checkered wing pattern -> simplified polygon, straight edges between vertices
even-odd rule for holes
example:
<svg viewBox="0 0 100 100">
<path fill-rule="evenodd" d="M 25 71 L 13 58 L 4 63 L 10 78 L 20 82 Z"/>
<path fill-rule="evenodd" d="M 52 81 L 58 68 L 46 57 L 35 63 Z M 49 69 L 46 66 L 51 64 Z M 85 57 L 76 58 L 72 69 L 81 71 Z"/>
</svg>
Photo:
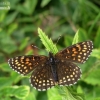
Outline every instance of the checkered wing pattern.
<svg viewBox="0 0 100 100">
<path fill-rule="evenodd" d="M 60 86 L 66 85 L 67 86 L 75 84 L 80 78 L 81 76 L 81 70 L 78 66 L 71 62 L 65 62 L 67 61 L 63 62 L 62 61 L 58 63 L 57 66 L 58 80 L 59 80 L 58 83 Z"/>
<path fill-rule="evenodd" d="M 63 50 L 57 53 L 55 56 L 51 53 L 50 53 L 49 57 L 40 55 L 38 56 L 33 55 L 21 56 L 15 57 L 8 60 L 8 62 L 12 69 L 21 74 L 25 75 L 33 71 L 31 75 L 30 80 L 31 83 L 34 88 L 40 91 L 44 91 L 56 85 L 57 84 L 62 86 L 65 85 L 72 85 L 74 84 L 80 79 L 81 75 L 81 71 L 79 67 L 75 64 L 73 62 L 79 63 L 83 63 L 87 60 L 89 56 L 92 51 L 93 45 L 92 41 L 84 41 L 86 42 L 82 42 L 78 43 L 66 48 Z"/>
<path fill-rule="evenodd" d="M 64 60 L 70 61 L 78 63 L 83 63 L 87 60 L 89 56 L 92 51 L 93 45 L 92 41 L 84 41 L 86 42 L 81 42 L 68 47 L 63 50 L 62 50 L 55 55 L 56 58 L 63 61 Z"/>
<path fill-rule="evenodd" d="M 9 59 L 8 62 L 12 69 L 21 74 L 25 75 L 31 72 L 32 71 L 38 66 L 42 63 L 46 62 L 47 57 L 45 56 L 36 56 L 32 55 L 29 55 L 25 56 L 20 56 Z"/>
<path fill-rule="evenodd" d="M 38 66 L 37 68 L 32 74 L 30 80 L 32 86 L 39 91 L 44 91 L 54 86 L 55 86 L 55 81 L 54 81 L 50 66 L 49 64 L 45 63 L 40 65 L 39 64 L 39 68 Z"/>
</svg>

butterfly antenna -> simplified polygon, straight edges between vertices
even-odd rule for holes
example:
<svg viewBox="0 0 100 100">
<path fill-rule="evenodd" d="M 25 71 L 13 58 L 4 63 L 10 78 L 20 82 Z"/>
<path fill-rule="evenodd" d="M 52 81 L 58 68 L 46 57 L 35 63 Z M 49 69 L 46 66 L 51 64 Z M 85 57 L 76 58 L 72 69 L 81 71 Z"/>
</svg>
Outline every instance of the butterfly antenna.
<svg viewBox="0 0 100 100">
<path fill-rule="evenodd" d="M 33 49 L 40 49 L 41 51 L 41 49 L 33 44 L 31 45 Z"/>
<path fill-rule="evenodd" d="M 56 44 L 55 44 L 56 46 L 58 42 L 62 36 L 63 35 L 60 35 L 57 40 Z"/>
<path fill-rule="evenodd" d="M 48 53 L 45 49 L 43 49 L 42 49 L 32 44 L 33 45 L 31 45 L 34 51 L 34 49 L 37 50 L 35 49 L 40 50 L 44 51 L 45 50 L 45 51 L 48 55 Z M 37 54 L 38 56 L 38 53 Z"/>
</svg>

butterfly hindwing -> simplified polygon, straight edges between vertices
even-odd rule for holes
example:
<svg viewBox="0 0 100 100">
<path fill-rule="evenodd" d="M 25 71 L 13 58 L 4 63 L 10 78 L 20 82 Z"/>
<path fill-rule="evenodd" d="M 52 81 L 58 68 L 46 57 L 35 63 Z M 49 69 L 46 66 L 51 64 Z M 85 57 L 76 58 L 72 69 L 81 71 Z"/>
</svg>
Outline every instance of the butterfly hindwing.
<svg viewBox="0 0 100 100">
<path fill-rule="evenodd" d="M 49 63 L 42 63 L 44 64 L 40 64 L 38 68 L 37 66 L 37 68 L 32 74 L 30 78 L 30 81 L 33 87 L 36 89 L 40 91 L 44 91 L 54 86 L 55 84 L 55 82 L 52 75 L 50 65 L 47 64 Z"/>
<path fill-rule="evenodd" d="M 61 60 L 61 62 L 57 64 L 57 68 L 58 78 L 58 84 L 62 86 L 65 85 L 67 86 L 75 84 L 78 80 L 79 78 L 80 80 L 81 74 L 81 69 L 75 64 L 71 62 L 65 62 L 67 61 L 63 62 Z"/>
</svg>

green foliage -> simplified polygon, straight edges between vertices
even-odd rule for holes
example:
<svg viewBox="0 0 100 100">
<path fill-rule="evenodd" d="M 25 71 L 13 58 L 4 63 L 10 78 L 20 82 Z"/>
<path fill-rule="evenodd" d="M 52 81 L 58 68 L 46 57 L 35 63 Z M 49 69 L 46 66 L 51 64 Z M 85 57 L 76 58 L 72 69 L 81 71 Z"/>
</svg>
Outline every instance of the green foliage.
<svg viewBox="0 0 100 100">
<path fill-rule="evenodd" d="M 0 93 L 0 98 L 2 97 L 6 98 L 4 97 L 14 96 L 19 99 L 23 99 L 26 98 L 26 97 L 29 93 L 29 87 L 27 86 L 8 86 L 10 87 L 6 87 L 1 90 L 0 89 L 1 95 Z"/>
<path fill-rule="evenodd" d="M 8 5 L 11 9 L 0 9 L 0 100 L 53 100 L 51 99 L 60 100 L 68 100 L 68 98 L 74 100 L 100 100 L 100 45 L 100 1 L 98 0 L 43 0 L 31 0 L 1 0 L 0 3 L 0 7 L 2 6 L 7 7 Z M 87 40 L 92 40 L 94 44 L 94 48 L 92 53 L 90 57 L 86 63 L 78 66 L 82 69 L 82 76 L 80 80 L 77 84 L 69 88 L 70 87 L 56 87 L 49 90 L 45 92 L 39 92 L 32 87 L 30 85 L 28 77 L 22 76 L 13 71 L 9 66 L 7 62 L 8 59 L 15 56 L 29 54 L 38 54 L 45 55 L 48 53 L 44 50 L 44 46 L 45 46 L 47 51 L 51 51 L 55 54 L 56 53 L 60 50 L 78 42 L 85 41 Z M 31 44 L 35 45 L 42 49 L 43 50 L 41 50 L 34 48 L 32 49 Z M 56 43 L 56 42 L 60 35 L 61 36 L 62 36 L 56 45 L 52 43 Z M 39 26 L 42 29 L 38 29 Z M 40 40 L 39 35 L 41 38 L 41 40 Z M 47 38 L 50 37 L 50 39 Z M 44 32 L 41 31 L 43 30 Z"/>
<path fill-rule="evenodd" d="M 99 27 L 96 33 L 96 35 L 94 39 L 95 39 L 94 44 L 96 48 L 100 48 L 100 42 L 99 44 L 100 40 L 100 37 L 99 39 L 100 35 L 100 27 Z M 98 49 L 98 51 L 99 51 L 99 50 Z"/>
<path fill-rule="evenodd" d="M 41 7 L 43 7 L 47 5 L 51 0 L 42 0 L 41 5 Z"/>
<path fill-rule="evenodd" d="M 99 71 L 100 73 L 100 68 L 94 70 L 90 73 L 89 74 L 84 80 L 86 83 L 93 85 L 100 85 L 100 76 Z"/>
<path fill-rule="evenodd" d="M 91 55 L 92 56 L 97 58 L 100 59 L 100 49 L 94 49 Z"/>
<path fill-rule="evenodd" d="M 48 52 L 52 52 L 52 53 L 56 54 L 58 51 L 56 47 L 53 43 L 51 39 L 48 38 L 45 34 L 45 32 L 44 34 L 40 28 L 38 30 L 39 36 L 42 42 L 46 48 Z"/>
</svg>

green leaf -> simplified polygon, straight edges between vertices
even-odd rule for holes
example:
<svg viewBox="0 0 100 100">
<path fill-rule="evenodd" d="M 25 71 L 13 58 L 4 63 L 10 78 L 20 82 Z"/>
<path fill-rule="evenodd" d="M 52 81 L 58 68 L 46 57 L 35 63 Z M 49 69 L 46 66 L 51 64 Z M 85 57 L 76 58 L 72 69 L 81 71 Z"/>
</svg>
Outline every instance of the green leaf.
<svg viewBox="0 0 100 100">
<path fill-rule="evenodd" d="M 57 86 L 56 87 L 56 88 L 52 88 L 49 90 L 47 92 L 49 100 L 54 100 L 52 99 L 57 100 L 83 100 L 85 99 L 81 99 L 83 98 L 78 94 L 77 93 L 73 94 L 72 95 L 71 90 L 64 86 L 61 87 Z M 57 87 L 58 87 L 59 88 L 57 88 Z"/>
<path fill-rule="evenodd" d="M 88 38 L 86 34 L 87 34 L 84 29 L 80 28 L 76 33 L 74 37 L 72 45 L 73 44 L 75 44 L 79 42 L 80 41 L 84 41 L 88 40 Z"/>
<path fill-rule="evenodd" d="M 4 63 L 0 64 L 0 69 L 5 72 L 11 72 L 13 70 L 9 67 L 8 63 Z"/>
<path fill-rule="evenodd" d="M 88 40 L 88 35 L 87 34 L 89 33 L 85 32 L 87 31 L 82 28 L 80 28 L 79 31 L 79 41 L 84 41 Z"/>
<path fill-rule="evenodd" d="M 78 30 L 75 35 L 73 40 L 72 44 L 74 44 L 78 43 L 79 39 L 78 41 L 79 36 L 78 33 L 79 35 L 79 30 Z"/>
<path fill-rule="evenodd" d="M 1 46 L 0 50 L 2 50 L 4 52 L 9 54 L 15 51 L 16 51 L 17 47 L 15 43 L 15 41 L 13 41 L 11 37 L 10 37 L 4 30 L 0 32 L 0 44 L 1 42 L 0 46 Z M 5 37 L 6 37 L 6 38 L 5 39 Z"/>
<path fill-rule="evenodd" d="M 94 42 L 94 44 L 96 48 L 100 48 L 100 42 L 99 44 L 100 40 L 100 27 L 99 27 L 97 32 L 96 35 Z"/>
<path fill-rule="evenodd" d="M 7 12 L 2 10 L 0 10 L 0 23 L 4 21 L 4 19 L 6 16 Z"/>
<path fill-rule="evenodd" d="M 92 56 L 97 58 L 100 59 L 100 49 L 93 49 L 91 55 Z"/>
<path fill-rule="evenodd" d="M 8 25 L 14 21 L 17 15 L 17 12 L 14 12 L 6 16 L 2 24 L 3 26 Z"/>
<path fill-rule="evenodd" d="M 0 95 L 3 96 L 3 95 L 6 96 L 14 96 L 19 99 L 23 99 L 26 98 L 29 93 L 29 89 L 30 90 L 28 86 L 10 86 L 6 87 L 0 91 L 1 94 Z"/>
<path fill-rule="evenodd" d="M 13 23 L 9 25 L 8 31 L 7 35 L 8 33 L 9 35 L 13 33 L 18 27 L 18 24 L 17 23 Z"/>
<path fill-rule="evenodd" d="M 62 88 L 62 92 L 61 92 L 64 99 L 67 100 L 76 100 L 78 99 L 74 98 L 72 94 L 71 95 L 71 91 L 70 93 L 69 91 L 64 85 Z"/>
<path fill-rule="evenodd" d="M 41 7 L 43 7 L 47 5 L 51 0 L 42 0 L 41 5 Z"/>
<path fill-rule="evenodd" d="M 95 69 L 91 71 L 87 77 L 83 78 L 84 81 L 89 84 L 94 85 L 100 85 L 100 68 L 98 66 L 98 69 Z"/>
<path fill-rule="evenodd" d="M 29 15 L 33 13 L 37 4 L 37 0 L 25 0 L 24 4 L 22 5 L 23 4 L 18 5 L 16 9 L 24 14 L 25 14 Z"/>
<path fill-rule="evenodd" d="M 97 16 L 95 18 L 90 28 L 89 29 L 88 33 L 90 34 L 98 21 L 100 20 L 100 11 Z"/>
<path fill-rule="evenodd" d="M 56 47 L 57 46 L 53 44 L 52 40 L 47 37 L 43 31 L 39 28 L 38 29 L 39 36 L 42 42 L 46 48 L 46 49 L 48 52 L 52 52 L 52 53 L 56 54 L 58 51 Z"/>
<path fill-rule="evenodd" d="M 62 100 L 62 96 L 61 96 L 56 88 L 52 88 L 47 91 L 48 99 L 49 100 Z"/>
<path fill-rule="evenodd" d="M 21 79 L 19 75 L 18 74 L 14 72 L 15 73 L 11 73 L 12 76 L 6 77 L 0 77 L 0 90 L 7 86 L 9 86 L 15 83 L 19 82 L 20 78 Z"/>
<path fill-rule="evenodd" d="M 21 45 L 19 46 L 19 50 L 22 51 L 27 45 L 29 40 L 28 36 L 27 38 L 23 39 Z"/>
<path fill-rule="evenodd" d="M 23 100 L 36 100 L 36 96 L 33 90 L 32 92 L 30 92 L 26 98 Z"/>
<path fill-rule="evenodd" d="M 64 36 L 64 43 L 66 46 L 70 46 L 72 44 L 73 38 L 72 36 L 68 35 L 66 36 Z"/>
<path fill-rule="evenodd" d="M 0 77 L 0 90 L 5 87 L 11 85 L 13 83 L 11 79 L 10 81 L 10 78 L 4 77 Z"/>
<path fill-rule="evenodd" d="M 100 100 L 100 97 L 96 98 L 93 100 Z"/>
<path fill-rule="evenodd" d="M 81 86 L 78 86 L 77 89 L 77 93 L 83 93 L 83 91 Z"/>
<path fill-rule="evenodd" d="M 22 30 L 21 28 L 21 31 L 26 32 L 31 32 L 35 30 L 36 30 L 36 28 L 33 24 L 30 24 L 28 25 L 23 26 Z"/>
<path fill-rule="evenodd" d="M 96 86 L 93 88 L 88 88 L 87 86 L 87 90 L 85 92 L 85 96 L 86 100 L 100 100 L 99 97 L 100 99 L 100 86 Z M 90 92 L 89 93 L 89 91 L 90 91 Z"/>
</svg>

